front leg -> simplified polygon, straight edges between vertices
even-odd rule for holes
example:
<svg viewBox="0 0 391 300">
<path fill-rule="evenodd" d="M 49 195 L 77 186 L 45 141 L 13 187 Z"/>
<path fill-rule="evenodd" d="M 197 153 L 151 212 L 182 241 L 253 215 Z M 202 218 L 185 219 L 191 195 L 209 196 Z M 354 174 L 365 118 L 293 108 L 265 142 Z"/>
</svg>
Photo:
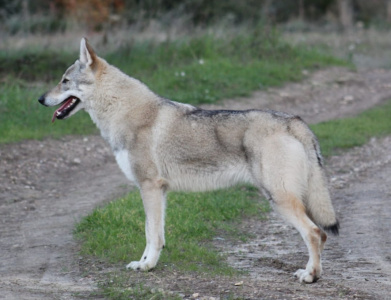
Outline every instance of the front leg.
<svg viewBox="0 0 391 300">
<path fill-rule="evenodd" d="M 166 201 L 165 193 L 162 187 L 149 181 L 141 185 L 141 192 L 146 218 L 145 230 L 146 238 L 146 247 L 140 261 L 134 261 L 125 266 L 134 270 L 141 270 L 146 271 L 155 267 L 158 261 L 161 251 L 165 243 L 164 230 L 165 205 Z"/>
</svg>

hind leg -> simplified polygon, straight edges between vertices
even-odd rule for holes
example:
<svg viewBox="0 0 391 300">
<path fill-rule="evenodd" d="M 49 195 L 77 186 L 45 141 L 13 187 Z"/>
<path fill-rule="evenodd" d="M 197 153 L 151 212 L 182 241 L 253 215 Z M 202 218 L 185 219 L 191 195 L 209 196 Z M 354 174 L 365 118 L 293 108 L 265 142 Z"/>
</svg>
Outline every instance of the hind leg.
<svg viewBox="0 0 391 300">
<path fill-rule="evenodd" d="M 321 232 L 321 240 L 320 251 L 321 253 L 324 249 L 324 246 L 327 240 L 327 235 L 322 229 Z"/>
<path fill-rule="evenodd" d="M 309 171 L 311 163 L 302 143 L 292 136 L 276 134 L 265 139 L 261 149 L 262 156 L 255 156 L 255 163 L 259 158 L 261 169 L 254 163 L 253 170 L 255 176 L 274 201 L 277 211 L 299 231 L 308 249 L 309 255 L 309 260 L 305 269 L 298 270 L 295 274 L 301 282 L 313 283 L 320 277 L 322 271 L 321 262 L 321 247 L 322 243 L 321 230 L 314 224 L 306 213 L 306 209 L 302 201 L 303 197 L 308 190 L 308 179 L 310 175 Z"/>
<path fill-rule="evenodd" d="M 300 282 L 312 283 L 318 280 L 322 272 L 321 259 L 321 253 L 325 240 L 325 235 L 322 235 L 322 231 L 312 222 L 305 212 L 305 208 L 301 200 L 292 194 L 282 193 L 278 195 L 274 195 L 277 211 L 299 231 L 309 251 L 309 260 L 305 269 L 300 269 L 294 274 L 299 278 Z"/>
</svg>

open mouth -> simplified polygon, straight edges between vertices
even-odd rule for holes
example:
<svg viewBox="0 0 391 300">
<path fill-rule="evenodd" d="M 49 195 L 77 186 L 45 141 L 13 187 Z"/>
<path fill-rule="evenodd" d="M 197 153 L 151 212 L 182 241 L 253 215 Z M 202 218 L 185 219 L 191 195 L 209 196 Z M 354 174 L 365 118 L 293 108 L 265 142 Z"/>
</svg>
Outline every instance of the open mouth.
<svg viewBox="0 0 391 300">
<path fill-rule="evenodd" d="M 73 109 L 77 106 L 80 101 L 77 97 L 73 96 L 71 96 L 62 102 L 60 107 L 56 110 L 55 111 L 52 118 L 52 122 L 54 122 L 56 118 L 59 119 L 63 119 L 68 116 Z"/>
</svg>

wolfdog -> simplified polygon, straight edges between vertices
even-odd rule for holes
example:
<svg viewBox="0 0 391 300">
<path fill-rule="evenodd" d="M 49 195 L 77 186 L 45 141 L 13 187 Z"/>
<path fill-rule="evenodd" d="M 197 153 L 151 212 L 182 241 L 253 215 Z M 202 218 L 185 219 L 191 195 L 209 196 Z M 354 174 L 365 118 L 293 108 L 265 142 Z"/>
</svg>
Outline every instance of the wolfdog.
<svg viewBox="0 0 391 300">
<path fill-rule="evenodd" d="M 299 269 L 295 274 L 301 282 L 313 283 L 321 276 L 321 253 L 327 238 L 325 230 L 337 235 L 339 227 L 326 184 L 321 153 L 316 137 L 300 117 L 271 110 L 247 110 L 241 111 L 219 110 L 206 110 L 160 97 L 138 80 L 128 76 L 96 55 L 84 37 L 80 45 L 80 57 L 66 71 L 58 85 L 40 97 L 39 102 L 46 106 L 60 106 L 55 110 L 52 120 L 65 119 L 84 109 L 100 130 L 102 136 L 110 145 L 119 166 L 129 180 L 133 181 L 140 189 L 146 216 L 145 224 L 146 248 L 139 261 L 130 262 L 126 267 L 136 270 L 148 270 L 155 267 L 165 243 L 164 224 L 167 190 L 203 191 L 223 188 L 240 183 L 248 183 L 258 187 L 271 202 L 278 212 L 299 231 L 309 251 L 309 260 L 305 269 Z"/>
</svg>

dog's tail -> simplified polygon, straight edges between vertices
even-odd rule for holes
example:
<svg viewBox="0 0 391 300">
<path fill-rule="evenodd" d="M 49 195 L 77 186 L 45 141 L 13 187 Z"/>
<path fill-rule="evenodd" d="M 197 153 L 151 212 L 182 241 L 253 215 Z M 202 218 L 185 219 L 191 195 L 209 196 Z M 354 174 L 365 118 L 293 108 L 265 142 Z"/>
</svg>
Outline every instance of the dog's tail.
<svg viewBox="0 0 391 300">
<path fill-rule="evenodd" d="M 315 136 L 305 123 L 301 121 L 292 126 L 297 128 L 296 133 L 300 133 L 298 138 L 303 143 L 307 153 L 309 161 L 309 170 L 306 197 L 303 198 L 307 214 L 315 224 L 324 230 L 338 236 L 340 227 L 335 213 L 327 185 L 327 183 L 323 167 L 323 159 L 320 150 L 319 144 Z"/>
<path fill-rule="evenodd" d="M 305 202 L 307 213 L 312 220 L 316 224 L 326 231 L 328 231 L 335 235 L 339 235 L 339 223 L 336 216 L 327 186 L 325 177 L 323 167 L 320 163 L 321 159 L 317 159 L 317 162 L 311 162 L 310 173 L 309 172 L 308 185 L 307 196 Z M 317 157 L 320 157 L 319 147 L 316 142 L 315 150 L 317 153 Z"/>
</svg>

